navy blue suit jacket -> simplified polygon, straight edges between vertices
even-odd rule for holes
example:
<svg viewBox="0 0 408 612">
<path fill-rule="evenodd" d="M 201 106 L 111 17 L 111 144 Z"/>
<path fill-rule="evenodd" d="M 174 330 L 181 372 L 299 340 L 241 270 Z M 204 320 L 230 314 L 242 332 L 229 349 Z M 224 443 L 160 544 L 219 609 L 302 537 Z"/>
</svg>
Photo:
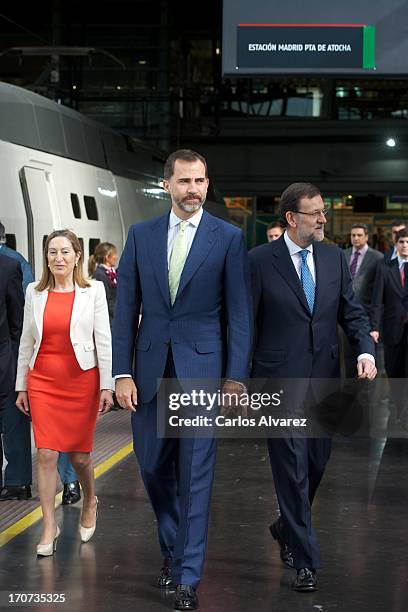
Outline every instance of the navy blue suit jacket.
<svg viewBox="0 0 408 612">
<path fill-rule="evenodd" d="M 356 354 L 367 353 L 374 355 L 374 344 L 369 334 L 370 328 L 368 317 L 353 292 L 352 281 L 344 253 L 337 247 L 317 242 L 313 245 L 316 274 L 316 294 L 313 316 L 310 313 L 302 287 L 283 237 L 277 240 L 255 248 L 249 254 L 251 269 L 256 328 L 256 338 L 253 362 L 253 376 L 276 378 L 335 378 L 340 374 L 337 323 L 342 326 Z"/>
<path fill-rule="evenodd" d="M 183 270 L 175 302 L 171 307 L 168 281 L 167 242 L 169 214 L 132 226 L 119 264 L 117 302 L 113 328 L 113 375 L 133 373 L 140 400 L 145 403 L 151 400 L 157 391 L 157 381 L 163 376 L 168 352 L 171 347 L 177 377 L 188 379 L 218 378 L 222 376 L 236 380 L 247 379 L 252 339 L 252 319 L 248 257 L 241 231 L 204 211 Z M 141 306 L 143 316 L 138 330 L 138 319 Z"/>
</svg>

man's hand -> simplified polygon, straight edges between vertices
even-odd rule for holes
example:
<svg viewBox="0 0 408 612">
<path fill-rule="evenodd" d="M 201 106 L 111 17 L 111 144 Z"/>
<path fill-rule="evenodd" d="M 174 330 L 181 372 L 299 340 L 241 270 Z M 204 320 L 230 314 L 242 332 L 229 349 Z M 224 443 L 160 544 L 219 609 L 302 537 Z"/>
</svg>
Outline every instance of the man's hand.
<svg viewBox="0 0 408 612">
<path fill-rule="evenodd" d="M 240 383 L 233 381 L 226 380 L 222 388 L 222 394 L 223 404 L 221 410 L 221 414 L 226 415 L 231 411 L 235 414 L 235 410 L 240 404 L 240 399 L 241 395 L 245 392 L 245 387 Z M 244 410 L 246 414 L 246 405 Z"/>
<path fill-rule="evenodd" d="M 127 377 L 125 378 L 120 378 L 116 379 L 115 388 L 116 397 L 119 404 L 123 409 L 129 410 L 135 412 L 137 404 L 137 389 L 135 383 L 131 377 Z"/>
<path fill-rule="evenodd" d="M 379 341 L 379 337 L 380 335 L 378 331 L 372 331 L 371 330 L 370 335 L 373 339 L 375 343 L 378 343 Z"/>
<path fill-rule="evenodd" d="M 373 380 L 377 373 L 377 369 L 374 363 L 369 359 L 363 358 L 357 362 L 357 369 L 358 379 L 364 379 Z"/>
</svg>

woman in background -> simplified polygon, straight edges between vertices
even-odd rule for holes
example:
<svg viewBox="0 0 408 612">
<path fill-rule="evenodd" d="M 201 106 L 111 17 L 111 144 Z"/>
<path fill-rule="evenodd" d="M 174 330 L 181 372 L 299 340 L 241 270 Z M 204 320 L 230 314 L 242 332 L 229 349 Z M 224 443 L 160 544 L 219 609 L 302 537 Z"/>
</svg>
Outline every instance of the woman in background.
<svg viewBox="0 0 408 612">
<path fill-rule="evenodd" d="M 117 276 L 115 268 L 117 264 L 118 256 L 116 247 L 112 244 L 108 242 L 104 242 L 97 245 L 95 249 L 94 254 L 89 257 L 88 264 L 88 268 L 89 276 L 97 280 L 102 281 L 105 287 L 107 301 L 108 305 L 110 325 L 112 325 L 116 302 L 117 280 Z"/>
<path fill-rule="evenodd" d="M 20 344 L 16 383 L 17 398 L 16 405 L 24 413 L 32 418 L 35 443 L 38 450 L 38 484 L 43 517 L 43 530 L 37 549 L 38 556 L 50 556 L 55 550 L 60 527 L 56 524 L 54 503 L 57 481 L 58 452 L 68 452 L 83 489 L 83 505 L 79 529 L 82 541 L 88 541 L 95 531 L 97 512 L 93 466 L 90 455 L 97 416 L 108 412 L 112 402 L 111 353 L 111 340 L 108 311 L 104 287 L 97 281 L 86 281 L 83 272 L 83 255 L 78 237 L 68 229 L 51 232 L 45 243 L 42 276 L 39 283 L 32 283 L 27 287 L 23 329 Z"/>
</svg>

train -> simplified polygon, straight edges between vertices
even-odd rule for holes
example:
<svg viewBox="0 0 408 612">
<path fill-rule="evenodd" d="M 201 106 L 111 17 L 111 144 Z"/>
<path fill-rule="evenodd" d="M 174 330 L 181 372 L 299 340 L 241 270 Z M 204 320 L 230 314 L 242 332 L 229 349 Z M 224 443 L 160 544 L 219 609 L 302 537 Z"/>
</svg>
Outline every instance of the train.
<svg viewBox="0 0 408 612">
<path fill-rule="evenodd" d="M 121 134 L 92 120 L 78 112 L 28 90 L 6 83 L 0 83 L 0 182 L 2 189 L 0 200 L 0 219 L 6 229 L 6 244 L 21 253 L 31 264 L 35 277 L 39 277 L 42 268 L 43 246 L 48 234 L 55 229 L 68 228 L 77 234 L 82 244 L 85 262 L 99 242 L 108 241 L 116 245 L 120 253 L 123 248 L 130 225 L 162 214 L 170 209 L 170 200 L 162 185 L 162 172 L 165 154 L 140 141 Z M 211 191 L 205 209 L 227 220 L 226 206 Z"/>
</svg>

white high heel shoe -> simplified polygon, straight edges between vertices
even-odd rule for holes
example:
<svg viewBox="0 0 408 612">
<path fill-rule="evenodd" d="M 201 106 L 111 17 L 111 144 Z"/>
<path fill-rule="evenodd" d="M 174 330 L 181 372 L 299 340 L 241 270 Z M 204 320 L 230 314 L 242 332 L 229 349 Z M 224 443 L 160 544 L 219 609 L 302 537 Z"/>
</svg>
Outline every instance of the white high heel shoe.
<svg viewBox="0 0 408 612">
<path fill-rule="evenodd" d="M 60 534 L 60 530 L 57 524 L 56 533 L 54 539 L 51 543 L 47 544 L 38 544 L 36 548 L 38 558 L 39 557 L 44 557 L 54 555 L 52 554 L 56 551 L 57 545 L 57 540 Z"/>
<path fill-rule="evenodd" d="M 82 526 L 80 522 L 79 527 L 79 529 L 81 540 L 84 543 L 90 540 L 94 533 L 96 528 L 96 522 L 98 514 L 98 508 L 96 508 L 96 512 L 95 523 L 92 527 L 88 528 Z M 98 506 L 98 500 L 97 496 L 95 496 L 96 503 Z"/>
</svg>

